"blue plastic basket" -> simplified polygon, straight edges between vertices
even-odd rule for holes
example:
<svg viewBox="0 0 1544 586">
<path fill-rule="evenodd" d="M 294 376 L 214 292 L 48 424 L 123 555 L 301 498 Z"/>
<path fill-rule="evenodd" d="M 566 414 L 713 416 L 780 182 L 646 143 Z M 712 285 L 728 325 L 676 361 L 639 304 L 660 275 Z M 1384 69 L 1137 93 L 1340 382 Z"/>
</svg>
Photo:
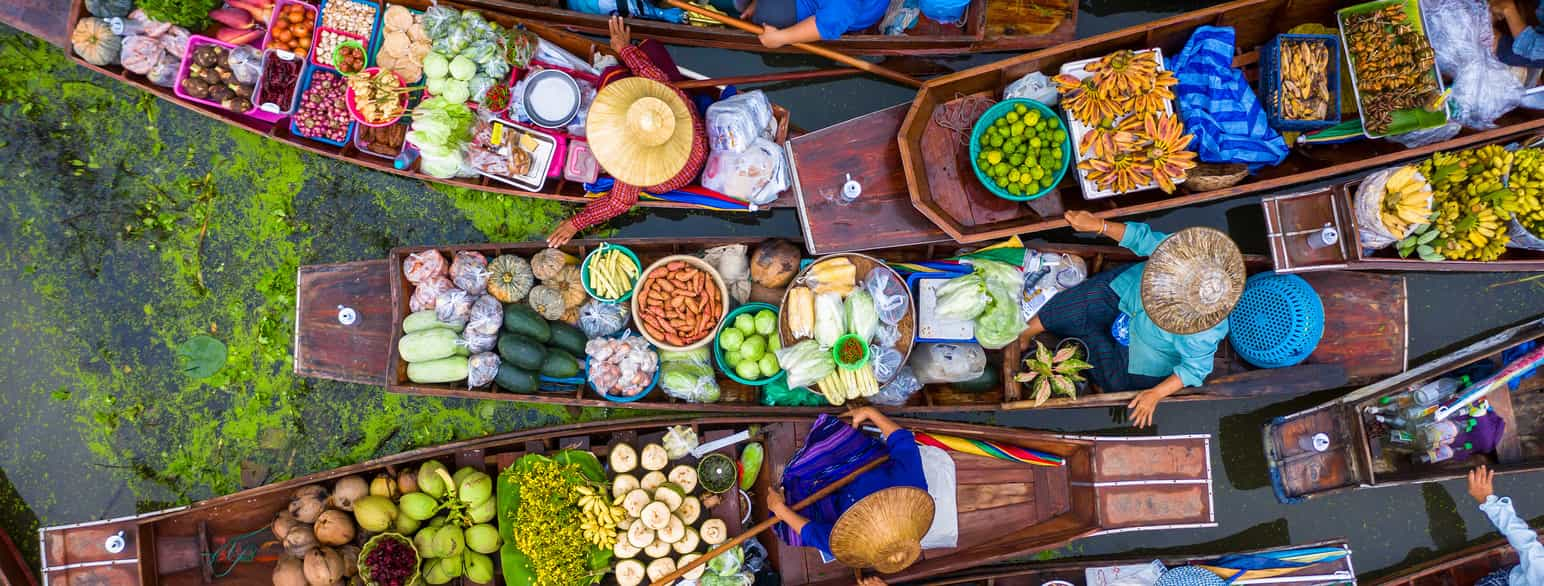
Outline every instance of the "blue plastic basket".
<svg viewBox="0 0 1544 586">
<path fill-rule="evenodd" d="M 1321 299 L 1308 282 L 1298 276 L 1265 272 L 1250 277 L 1237 305 L 1229 317 L 1229 339 L 1234 349 L 1249 363 L 1262 368 L 1279 368 L 1295 365 L 1303 361 L 1314 351 L 1323 335 L 1325 315 Z"/>
<path fill-rule="evenodd" d="M 297 112 L 304 92 L 310 87 L 314 74 L 319 70 L 331 75 L 341 75 L 329 68 L 323 68 L 308 62 L 303 71 L 296 89 L 292 113 Z M 351 142 L 357 125 L 351 121 L 348 126 L 347 132 L 343 140 L 335 141 L 322 137 L 310 136 L 299 131 L 296 125 L 296 118 L 291 116 L 290 131 L 293 135 L 339 147 L 343 147 Z"/>
<path fill-rule="evenodd" d="M 629 397 L 614 396 L 602 392 L 595 388 L 594 384 L 588 381 L 588 356 L 584 360 L 585 368 L 586 384 L 594 392 L 609 401 L 620 403 L 628 403 L 637 401 L 651 394 L 659 382 L 662 369 L 657 368 L 649 385 L 639 394 Z M 605 337 L 620 338 L 631 336 L 640 336 L 629 330 L 624 330 L 623 332 Z M 658 354 L 659 350 L 650 344 L 651 349 Z"/>
<path fill-rule="evenodd" d="M 1340 122 L 1340 44 L 1337 36 L 1318 34 L 1279 34 L 1260 50 L 1260 72 L 1261 98 L 1267 113 L 1269 126 L 1282 131 L 1312 131 L 1334 126 Z M 1329 104 L 1328 117 L 1320 120 L 1299 120 L 1283 118 L 1281 114 L 1281 48 L 1283 41 L 1311 41 L 1324 43 L 1329 46 L 1329 61 L 1326 72 L 1329 94 Z"/>
<path fill-rule="evenodd" d="M 768 310 L 778 313 L 778 307 L 764 302 L 749 302 L 738 307 L 727 315 L 715 332 L 714 339 L 711 345 L 714 361 L 719 371 L 738 383 L 755 387 L 767 385 L 785 378 L 787 373 L 780 368 L 777 373 L 772 376 L 754 380 L 742 378 L 729 367 L 724 355 L 724 351 L 718 341 L 720 336 L 726 328 L 733 327 L 733 322 L 738 315 L 749 313 L 753 314 L 763 310 Z M 773 331 L 772 337 L 776 337 L 777 332 Z"/>
<path fill-rule="evenodd" d="M 995 104 L 983 113 L 974 124 L 969 145 L 969 163 L 976 176 L 983 186 L 995 195 L 1006 200 L 1023 202 L 1038 199 L 1058 187 L 1071 164 L 1072 158 L 1071 132 L 1065 121 L 1058 117 L 1054 111 L 1037 101 L 1019 98 L 1012 98 Z M 1031 194 L 1019 196 L 1002 189 L 975 164 L 981 151 L 980 138 L 991 124 L 1021 104 L 1040 113 L 1042 117 L 1057 120 L 1066 137 L 1062 140 L 1060 146 L 1063 153 L 1058 169 L 1052 177 L 1052 182 L 1045 188 Z"/>
<path fill-rule="evenodd" d="M 933 279 L 951 279 L 970 273 L 966 272 L 941 272 L 937 273 L 912 273 L 906 279 L 906 283 L 917 303 L 920 303 L 920 285 L 921 281 Z M 915 339 L 915 343 L 932 343 L 975 342 L 977 338 L 973 336 L 963 339 L 954 339 L 925 337 L 918 332 Z"/>
</svg>

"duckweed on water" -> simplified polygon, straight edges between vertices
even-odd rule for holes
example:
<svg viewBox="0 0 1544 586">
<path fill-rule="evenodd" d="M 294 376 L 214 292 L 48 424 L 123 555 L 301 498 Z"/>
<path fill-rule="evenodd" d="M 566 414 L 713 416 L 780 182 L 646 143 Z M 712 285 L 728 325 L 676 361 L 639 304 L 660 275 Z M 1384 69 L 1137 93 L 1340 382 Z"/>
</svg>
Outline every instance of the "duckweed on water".
<svg viewBox="0 0 1544 586">
<path fill-rule="evenodd" d="M 300 265 L 382 258 L 393 245 L 522 240 L 541 235 L 569 210 L 558 204 L 440 188 L 318 157 L 158 101 L 147 94 L 75 66 L 58 48 L 0 26 L 0 116 L 10 122 L 0 136 L 1 193 L 0 317 L 16 335 L 0 349 L 0 362 L 18 372 L 4 379 L 13 391 L 0 399 L 0 424 L 31 431 L 0 462 L 20 495 L 3 523 L 12 535 L 26 535 L 27 506 L 46 524 L 72 522 L 164 506 L 453 439 L 575 419 L 564 410 L 511 403 L 477 402 L 388 395 L 379 388 L 296 377 L 292 360 L 296 274 Z M 209 335 L 227 345 L 228 362 L 208 378 L 192 379 L 181 372 L 176 347 L 196 335 Z M 132 491 L 129 500 L 115 496 L 119 485 Z"/>
</svg>

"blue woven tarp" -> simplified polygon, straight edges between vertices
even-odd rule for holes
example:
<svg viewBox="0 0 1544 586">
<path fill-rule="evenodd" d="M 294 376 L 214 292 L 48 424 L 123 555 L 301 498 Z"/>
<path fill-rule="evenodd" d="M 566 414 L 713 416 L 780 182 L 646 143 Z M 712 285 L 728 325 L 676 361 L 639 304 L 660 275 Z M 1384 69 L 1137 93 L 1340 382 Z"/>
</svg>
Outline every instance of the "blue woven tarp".
<svg viewBox="0 0 1544 586">
<path fill-rule="evenodd" d="M 1264 165 L 1277 165 L 1287 156 L 1288 148 L 1282 136 L 1268 125 L 1267 116 L 1252 88 L 1239 70 L 1232 67 L 1235 45 L 1235 33 L 1232 27 L 1201 26 L 1195 31 L 1180 54 L 1171 57 L 1166 65 L 1173 71 L 1178 81 L 1175 89 L 1178 111 L 1187 131 L 1196 137 L 1190 147 L 1197 152 L 1199 160 L 1210 163 L 1246 163 L 1252 171 Z"/>
</svg>

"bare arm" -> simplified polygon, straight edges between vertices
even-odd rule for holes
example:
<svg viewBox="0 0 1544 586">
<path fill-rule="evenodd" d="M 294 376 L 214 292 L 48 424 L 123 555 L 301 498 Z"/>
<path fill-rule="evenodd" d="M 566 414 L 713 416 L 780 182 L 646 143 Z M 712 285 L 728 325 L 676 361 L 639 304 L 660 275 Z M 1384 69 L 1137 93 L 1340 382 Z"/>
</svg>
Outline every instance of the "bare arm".
<svg viewBox="0 0 1544 586">
<path fill-rule="evenodd" d="M 1125 235 L 1126 227 L 1125 223 L 1108 221 L 1096 217 L 1089 212 L 1079 210 L 1067 212 L 1064 217 L 1075 230 L 1086 233 L 1097 233 L 1112 239 L 1117 242 L 1121 242 Z"/>
<path fill-rule="evenodd" d="M 776 517 L 786 523 L 795 534 L 801 533 L 804 527 L 810 521 L 787 506 L 780 492 L 774 490 L 769 493 L 767 497 L 768 508 Z"/>
<path fill-rule="evenodd" d="M 860 427 L 863 423 L 868 422 L 879 428 L 882 437 L 887 438 L 895 431 L 902 429 L 899 425 L 891 420 L 875 407 L 865 406 L 850 410 L 843 415 L 851 417 L 853 427 Z"/>
<path fill-rule="evenodd" d="M 820 33 L 814 16 L 810 16 L 790 27 L 781 29 L 768 25 L 764 25 L 764 31 L 759 37 L 763 45 L 768 48 L 776 48 L 795 43 L 809 43 L 821 40 Z"/>
<path fill-rule="evenodd" d="M 1129 418 L 1134 426 L 1140 428 L 1150 426 L 1153 421 L 1157 404 L 1162 400 L 1172 395 L 1182 389 L 1184 385 L 1179 375 L 1170 375 L 1155 387 L 1142 391 L 1128 403 Z"/>
</svg>

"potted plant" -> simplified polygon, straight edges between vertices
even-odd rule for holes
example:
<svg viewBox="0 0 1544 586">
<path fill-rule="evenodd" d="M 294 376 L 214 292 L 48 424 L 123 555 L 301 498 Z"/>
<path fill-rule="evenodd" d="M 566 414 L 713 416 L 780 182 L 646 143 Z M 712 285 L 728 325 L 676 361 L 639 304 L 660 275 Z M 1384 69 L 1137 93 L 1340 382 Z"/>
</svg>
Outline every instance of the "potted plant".
<svg viewBox="0 0 1544 586">
<path fill-rule="evenodd" d="M 1033 355 L 1024 359 L 1025 370 L 1015 375 L 1015 380 L 1026 385 L 1032 392 L 1035 406 L 1039 406 L 1054 395 L 1076 399 L 1078 389 L 1086 379 L 1079 373 L 1094 367 L 1079 356 L 1086 357 L 1087 349 L 1080 340 L 1068 339 L 1057 345 L 1057 349 L 1054 353 L 1040 341 L 1036 340 L 1036 350 Z M 1068 344 L 1068 340 L 1075 340 L 1074 344 Z"/>
</svg>

